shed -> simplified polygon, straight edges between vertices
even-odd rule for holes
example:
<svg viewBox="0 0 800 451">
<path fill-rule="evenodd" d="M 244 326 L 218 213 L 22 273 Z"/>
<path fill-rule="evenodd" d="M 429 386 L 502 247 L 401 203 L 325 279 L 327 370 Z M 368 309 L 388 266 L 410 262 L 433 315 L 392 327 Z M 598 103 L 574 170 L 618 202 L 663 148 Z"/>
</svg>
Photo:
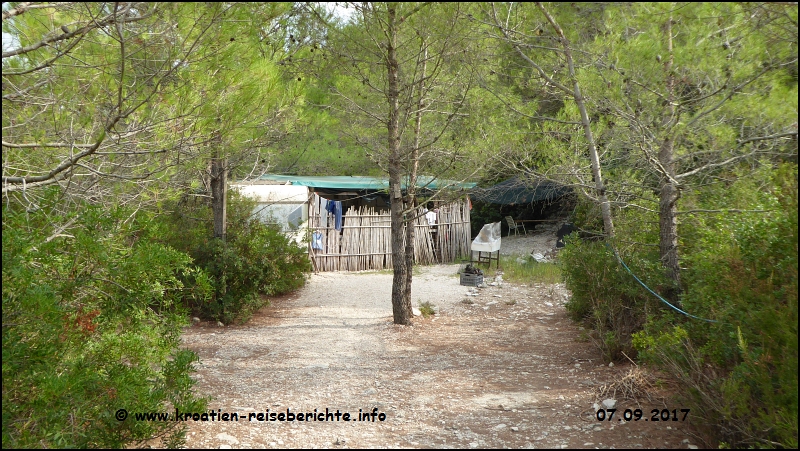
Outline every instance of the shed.
<svg viewBox="0 0 800 451">
<path fill-rule="evenodd" d="M 383 269 L 392 267 L 391 252 L 388 180 L 384 178 L 361 176 L 293 176 L 267 174 L 254 181 L 232 183 L 231 187 L 256 200 L 257 204 L 253 214 L 265 222 L 278 225 L 299 243 L 308 246 L 309 256 L 316 271 Z M 416 186 L 423 191 L 445 188 L 465 191 L 465 195 L 456 201 L 438 206 L 438 216 L 435 224 L 431 225 L 424 214 L 424 206 L 418 206 L 418 217 L 415 222 L 415 261 L 420 264 L 451 262 L 462 256 L 469 256 L 470 234 L 470 204 L 465 190 L 475 187 L 475 183 L 461 183 L 421 176 Z M 341 220 L 338 228 L 336 221 L 337 209 L 327 210 L 328 202 L 336 202 Z"/>
</svg>

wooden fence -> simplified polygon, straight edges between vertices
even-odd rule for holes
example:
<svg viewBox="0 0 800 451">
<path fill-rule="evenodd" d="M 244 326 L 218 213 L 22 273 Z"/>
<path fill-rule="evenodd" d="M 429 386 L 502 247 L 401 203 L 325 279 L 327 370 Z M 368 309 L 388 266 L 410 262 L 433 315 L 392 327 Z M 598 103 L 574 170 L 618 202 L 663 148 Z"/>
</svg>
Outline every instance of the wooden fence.
<svg viewBox="0 0 800 451">
<path fill-rule="evenodd" d="M 320 218 L 320 198 L 316 193 L 312 193 L 309 203 L 309 233 L 318 232 L 322 234 L 322 250 L 313 249 L 311 240 L 309 240 L 309 254 L 315 271 L 353 271 L 392 268 L 391 241 L 391 219 L 388 211 L 379 212 L 370 207 L 350 207 L 342 216 L 342 231 L 337 231 L 334 227 L 334 216 L 326 212 Z M 469 207 L 466 198 L 457 202 L 439 207 L 436 227 L 431 227 L 426 218 L 421 212 L 414 222 L 415 232 L 414 247 L 415 263 L 420 264 L 446 263 L 455 261 L 462 256 L 469 256 L 469 252 L 471 240 Z"/>
</svg>

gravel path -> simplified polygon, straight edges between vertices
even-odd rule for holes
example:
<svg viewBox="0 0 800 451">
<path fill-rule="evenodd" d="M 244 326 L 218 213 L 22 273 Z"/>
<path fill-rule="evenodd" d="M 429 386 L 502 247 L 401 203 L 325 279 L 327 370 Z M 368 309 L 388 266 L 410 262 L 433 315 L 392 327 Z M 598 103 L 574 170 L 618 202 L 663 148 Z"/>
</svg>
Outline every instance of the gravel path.
<svg viewBox="0 0 800 451">
<path fill-rule="evenodd" d="M 456 265 L 422 267 L 414 278 L 412 298 L 415 307 L 426 301 L 435 305 L 439 313 L 427 319 L 416 318 L 412 327 L 392 325 L 390 294 L 392 274 L 386 272 L 324 273 L 312 276 L 306 287 L 289 296 L 273 300 L 272 305 L 261 310 L 246 325 L 223 327 L 202 323 L 185 330 L 184 344 L 199 353 L 198 390 L 214 398 L 209 407 L 247 417 L 250 413 L 291 412 L 349 412 L 356 420 L 360 411 L 385 413 L 385 421 L 323 421 L 265 422 L 241 420 L 237 422 L 189 422 L 188 448 L 235 448 L 426 447 L 449 448 L 506 447 L 566 447 L 685 448 L 692 441 L 686 434 L 688 422 L 597 422 L 592 407 L 598 386 L 621 378 L 628 369 L 603 365 L 591 343 L 576 340 L 582 332 L 567 318 L 563 305 L 569 295 L 561 285 L 505 285 L 472 290 L 459 284 Z M 646 415 L 664 405 L 642 405 Z M 619 410 L 627 405 L 620 399 Z"/>
</svg>

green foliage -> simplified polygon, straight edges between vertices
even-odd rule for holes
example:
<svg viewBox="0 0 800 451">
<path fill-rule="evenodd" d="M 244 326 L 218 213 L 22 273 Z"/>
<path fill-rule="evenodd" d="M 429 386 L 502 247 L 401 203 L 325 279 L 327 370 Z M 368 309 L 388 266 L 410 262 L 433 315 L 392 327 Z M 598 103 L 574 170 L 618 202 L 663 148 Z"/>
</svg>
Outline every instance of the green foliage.
<svg viewBox="0 0 800 451">
<path fill-rule="evenodd" d="M 196 398 L 191 391 L 194 382 L 189 376 L 198 357 L 190 351 L 179 349 L 181 328 L 187 324 L 182 298 L 204 295 L 200 292 L 187 290 L 181 280 L 192 270 L 188 256 L 169 247 L 150 243 L 129 245 L 129 229 L 123 221 L 131 212 L 84 206 L 83 213 L 66 217 L 41 209 L 32 213 L 7 207 L 3 208 L 3 447 L 15 448 L 38 447 L 56 448 L 77 447 L 117 448 L 135 444 L 157 435 L 178 446 L 184 434 L 179 422 L 157 422 L 117 421 L 115 411 L 125 408 L 131 413 L 165 411 L 175 408 L 185 411 L 203 411 L 206 400 Z M 64 223 L 75 221 L 68 234 L 52 235 L 52 224 Z"/>
<path fill-rule="evenodd" d="M 649 314 L 665 308 L 634 279 L 618 262 L 609 246 L 602 242 L 585 242 L 571 236 L 566 239 L 567 245 L 560 253 L 560 260 L 567 288 L 572 292 L 572 296 L 565 306 L 573 320 L 585 322 L 586 326 L 596 331 L 597 342 L 606 359 L 617 360 L 624 358 L 622 352 L 632 357 L 636 352 L 631 343 L 631 334 L 641 329 Z M 622 254 L 621 257 L 636 276 L 655 286 L 667 283 L 658 264 L 635 256 Z"/>
<path fill-rule="evenodd" d="M 430 302 L 426 301 L 427 302 L 420 303 L 420 305 L 419 309 L 423 317 L 426 318 L 436 314 L 434 307 Z"/>
<path fill-rule="evenodd" d="M 772 179 L 773 193 L 761 193 L 761 204 L 771 209 L 770 213 L 742 215 L 730 223 L 724 234 L 714 230 L 694 234 L 699 241 L 695 253 L 687 256 L 686 293 L 683 299 L 685 308 L 694 314 L 719 321 L 711 324 L 692 319 L 679 327 L 653 321 L 636 336 L 635 343 L 645 359 L 667 370 L 690 388 L 687 398 L 716 428 L 720 439 L 735 446 L 797 447 L 798 382 L 797 345 L 797 245 L 798 241 L 797 180 L 796 166 L 787 165 L 774 172 Z"/>
<path fill-rule="evenodd" d="M 255 206 L 254 202 L 234 192 L 229 192 L 227 240 L 214 239 L 212 228 L 212 211 L 206 203 L 190 200 L 190 196 L 167 208 L 175 208 L 171 213 L 154 218 L 148 226 L 148 238 L 173 246 L 190 255 L 202 270 L 191 274 L 187 275 L 187 285 L 198 287 L 211 286 L 212 295 L 202 299 L 196 297 L 187 299 L 187 304 L 195 314 L 207 318 L 221 321 L 227 324 L 236 321 L 246 321 L 249 316 L 268 302 L 263 296 L 277 295 L 291 291 L 303 286 L 310 264 L 305 249 L 299 246 L 274 226 L 264 224 L 250 216 Z"/>
</svg>

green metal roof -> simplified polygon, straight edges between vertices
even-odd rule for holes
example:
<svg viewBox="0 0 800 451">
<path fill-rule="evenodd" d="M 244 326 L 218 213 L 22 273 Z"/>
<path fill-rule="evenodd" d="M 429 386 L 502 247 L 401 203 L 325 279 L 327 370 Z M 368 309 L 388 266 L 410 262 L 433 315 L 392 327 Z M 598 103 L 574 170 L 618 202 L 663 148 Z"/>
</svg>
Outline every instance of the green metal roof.
<svg viewBox="0 0 800 451">
<path fill-rule="evenodd" d="M 319 188 L 366 190 L 387 190 L 389 185 L 387 178 L 372 177 L 366 176 L 296 176 L 267 174 L 260 177 L 258 180 L 271 181 L 283 184 L 288 182 L 293 185 L 305 186 Z M 477 183 L 461 183 L 450 180 L 436 179 L 430 176 L 419 176 L 417 182 L 417 187 L 435 190 L 448 185 L 455 188 L 460 188 L 469 189 L 475 187 Z M 402 189 L 406 188 L 405 182 Z"/>
</svg>

